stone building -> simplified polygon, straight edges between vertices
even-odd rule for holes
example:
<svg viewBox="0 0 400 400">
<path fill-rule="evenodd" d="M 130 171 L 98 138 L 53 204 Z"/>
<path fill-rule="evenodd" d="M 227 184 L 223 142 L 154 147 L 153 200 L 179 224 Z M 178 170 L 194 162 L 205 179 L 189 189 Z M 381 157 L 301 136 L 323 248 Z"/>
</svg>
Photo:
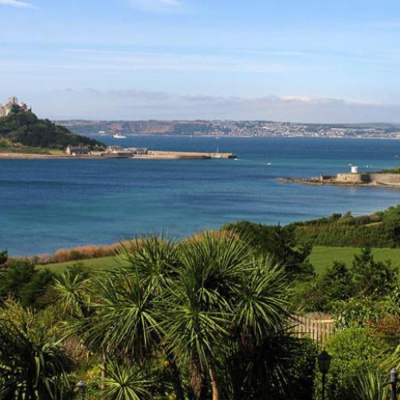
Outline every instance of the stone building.
<svg viewBox="0 0 400 400">
<path fill-rule="evenodd" d="M 19 103 L 17 98 L 15 97 L 10 97 L 5 105 L 0 105 L 0 117 L 4 117 L 7 116 L 13 112 L 17 113 L 20 112 L 27 111 L 31 111 L 31 108 L 27 108 L 29 107 L 23 102 Z"/>
<path fill-rule="evenodd" d="M 90 153 L 90 152 L 87 146 L 79 145 L 81 146 L 74 146 L 68 145 L 65 151 L 66 154 L 74 156 L 81 155 L 85 155 Z"/>
</svg>

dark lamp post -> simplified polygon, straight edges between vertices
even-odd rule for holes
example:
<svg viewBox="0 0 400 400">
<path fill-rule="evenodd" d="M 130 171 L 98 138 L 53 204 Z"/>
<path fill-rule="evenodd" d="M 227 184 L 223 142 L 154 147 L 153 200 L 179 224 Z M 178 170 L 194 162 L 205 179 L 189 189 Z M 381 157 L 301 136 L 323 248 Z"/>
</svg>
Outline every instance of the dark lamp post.
<svg viewBox="0 0 400 400">
<path fill-rule="evenodd" d="M 86 392 L 87 384 L 85 381 L 79 381 L 76 385 L 79 391 L 81 396 L 81 400 L 84 400 Z"/>
<path fill-rule="evenodd" d="M 395 368 L 392 368 L 390 371 L 390 378 L 389 382 L 387 382 L 391 387 L 391 398 L 392 400 L 396 400 L 397 396 L 397 385 L 399 381 L 398 376 L 398 374 Z"/>
<path fill-rule="evenodd" d="M 329 372 L 330 364 L 332 357 L 333 356 L 330 356 L 326 350 L 323 350 L 317 357 L 319 370 L 322 374 L 322 400 L 325 400 L 325 392 L 326 374 Z"/>
<path fill-rule="evenodd" d="M 323 350 L 318 356 L 318 364 L 319 370 L 322 374 L 326 374 L 329 372 L 330 364 L 332 357 L 333 356 L 330 356 L 326 350 Z"/>
</svg>

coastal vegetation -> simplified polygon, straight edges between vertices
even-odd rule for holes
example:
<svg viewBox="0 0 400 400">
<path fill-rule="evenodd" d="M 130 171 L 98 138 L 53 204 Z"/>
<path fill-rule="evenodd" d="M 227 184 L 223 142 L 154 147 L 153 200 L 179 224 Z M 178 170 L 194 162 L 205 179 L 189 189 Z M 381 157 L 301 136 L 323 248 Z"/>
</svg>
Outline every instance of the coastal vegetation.
<svg viewBox="0 0 400 400">
<path fill-rule="evenodd" d="M 86 146 L 90 148 L 105 148 L 104 144 L 96 140 L 92 139 L 72 133 L 65 127 L 57 125 L 46 119 L 39 119 L 35 114 L 30 111 L 13 112 L 6 116 L 0 118 L 0 152 L 50 154 L 55 150 L 63 151 L 68 145 L 77 146 Z"/>
<path fill-rule="evenodd" d="M 292 279 L 279 264 L 254 252 L 244 241 L 227 232 L 223 234 L 208 234 L 178 243 L 163 238 L 153 237 L 119 247 L 118 258 L 122 263 L 120 268 L 94 275 L 78 266 L 56 277 L 46 291 L 48 299 L 46 308 L 34 302 L 25 307 L 11 290 L 3 301 L 0 311 L 1 332 L 0 337 L 0 392 L 4 398 L 67 399 L 72 397 L 76 381 L 83 378 L 89 383 L 89 398 L 122 399 L 258 399 L 306 398 L 314 389 L 316 347 L 308 339 L 295 339 L 290 333 L 293 312 L 290 300 Z M 33 357 L 22 357 L 25 350 Z M 36 357 L 44 362 L 32 364 Z"/>
<path fill-rule="evenodd" d="M 374 213 L 370 215 L 354 216 L 349 212 L 343 214 L 335 213 L 328 217 L 312 220 L 293 223 L 285 226 L 271 226 L 243 221 L 227 225 L 227 228 L 232 229 L 243 237 L 249 237 L 254 245 L 267 251 L 271 240 L 280 240 L 295 248 L 294 253 L 306 255 L 308 249 L 314 246 L 353 247 L 396 248 L 400 247 L 400 205 L 383 211 Z M 282 251 L 287 253 L 287 245 L 283 244 Z"/>
<path fill-rule="evenodd" d="M 62 250 L 52 257 L 67 263 L 35 266 L 36 260 L 10 260 L 6 251 L 0 253 L 0 397 L 6 399 L 77 399 L 80 395 L 75 383 L 82 380 L 87 383 L 87 399 L 139 399 L 214 400 L 269 399 L 321 400 L 320 374 L 315 359 L 322 345 L 305 335 L 295 334 L 299 316 L 326 315 L 334 321 L 334 330 L 323 343 L 333 357 L 326 387 L 329 400 L 372 399 L 388 399 L 387 382 L 389 368 L 400 365 L 400 295 L 396 227 L 399 207 L 366 217 L 336 214 L 328 218 L 285 226 L 268 226 L 246 222 L 229 224 L 218 232 L 203 233 L 179 242 L 154 235 L 103 248 L 90 246 L 70 251 Z M 392 240 L 392 249 L 379 249 L 347 247 L 345 259 L 337 247 L 313 247 L 312 235 L 300 234 L 298 230 L 331 226 L 334 240 L 342 223 L 351 228 L 383 226 L 382 237 L 376 243 Z M 320 258 L 326 252 L 325 266 L 315 264 L 315 251 Z M 391 262 L 384 259 L 391 254 L 397 255 Z"/>
<path fill-rule="evenodd" d="M 312 245 L 333 246 L 347 246 L 362 247 L 367 246 L 381 248 L 395 248 L 400 247 L 400 206 L 396 206 L 370 215 L 354 217 L 350 213 L 340 214 L 336 213 L 327 218 L 323 218 L 316 220 L 295 223 L 290 226 L 295 228 L 296 236 L 300 243 L 311 243 Z"/>
</svg>

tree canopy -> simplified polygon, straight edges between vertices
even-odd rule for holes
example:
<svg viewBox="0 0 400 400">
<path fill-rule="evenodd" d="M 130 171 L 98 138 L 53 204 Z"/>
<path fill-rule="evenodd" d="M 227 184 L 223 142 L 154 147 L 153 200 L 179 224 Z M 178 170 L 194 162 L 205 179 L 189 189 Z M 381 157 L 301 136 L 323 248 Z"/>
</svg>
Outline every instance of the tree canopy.
<svg viewBox="0 0 400 400">
<path fill-rule="evenodd" d="M 86 137 L 74 134 L 64 127 L 53 123 L 47 119 L 40 119 L 33 113 L 29 111 L 22 111 L 24 112 L 12 113 L 7 116 L 0 118 L 0 140 L 4 140 L 10 143 L 30 147 L 57 149 L 63 150 L 69 145 L 75 146 L 84 145 L 91 148 L 98 147 L 105 147 L 103 143 Z"/>
</svg>

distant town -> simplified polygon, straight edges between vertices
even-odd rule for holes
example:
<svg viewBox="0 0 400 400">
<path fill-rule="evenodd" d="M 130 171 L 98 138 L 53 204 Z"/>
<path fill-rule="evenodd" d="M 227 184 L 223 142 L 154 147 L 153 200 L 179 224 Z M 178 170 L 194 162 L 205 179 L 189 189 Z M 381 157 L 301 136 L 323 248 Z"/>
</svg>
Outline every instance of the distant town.
<svg viewBox="0 0 400 400">
<path fill-rule="evenodd" d="M 235 137 L 305 137 L 328 138 L 400 138 L 400 124 L 377 123 L 373 124 L 316 124 L 292 123 L 265 121 L 241 121 L 221 120 L 205 121 L 201 120 L 191 121 L 98 121 L 69 120 L 56 122 L 66 127 L 75 133 L 86 135 L 151 135 L 155 134 L 168 135 Z"/>
</svg>

